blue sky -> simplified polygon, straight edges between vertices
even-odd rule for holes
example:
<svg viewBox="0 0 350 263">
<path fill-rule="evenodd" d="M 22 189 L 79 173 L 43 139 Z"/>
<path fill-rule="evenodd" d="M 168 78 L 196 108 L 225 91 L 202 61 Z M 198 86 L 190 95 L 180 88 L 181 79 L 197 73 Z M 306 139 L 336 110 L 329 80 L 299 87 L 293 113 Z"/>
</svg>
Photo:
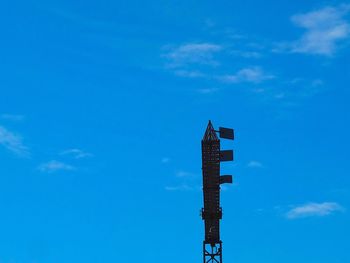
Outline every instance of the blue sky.
<svg viewBox="0 0 350 263">
<path fill-rule="evenodd" d="M 341 263 L 350 262 L 349 247 L 350 170 L 348 161 L 350 140 L 349 111 L 350 3 L 345 1 L 183 1 L 14 1 L 1 2 L 0 140 L 0 263 L 117 262 L 200 262 L 202 258 L 203 223 L 198 213 L 202 206 L 200 141 L 208 120 L 212 120 L 214 125 L 236 128 L 236 141 L 222 141 L 222 148 L 235 150 L 235 162 L 223 164 L 222 173 L 234 175 L 234 184 L 225 186 L 222 193 L 223 218 L 222 229 L 225 262 L 248 263 L 256 262 L 281 263 Z"/>
</svg>

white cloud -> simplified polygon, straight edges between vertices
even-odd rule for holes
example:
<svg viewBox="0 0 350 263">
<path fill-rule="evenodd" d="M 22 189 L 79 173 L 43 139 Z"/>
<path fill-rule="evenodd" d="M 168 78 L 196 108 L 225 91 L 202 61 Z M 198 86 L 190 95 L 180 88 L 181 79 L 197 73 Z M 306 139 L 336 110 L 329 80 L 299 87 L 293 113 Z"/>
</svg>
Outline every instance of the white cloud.
<svg viewBox="0 0 350 263">
<path fill-rule="evenodd" d="M 59 171 L 71 171 L 76 169 L 76 168 L 72 166 L 62 162 L 54 160 L 42 164 L 38 167 L 39 171 L 47 173 L 51 173 Z"/>
<path fill-rule="evenodd" d="M 28 148 L 23 144 L 23 140 L 21 136 L 12 132 L 8 130 L 4 127 L 0 125 L 0 144 L 10 151 L 19 156 L 24 157 L 29 155 Z"/>
<path fill-rule="evenodd" d="M 186 171 L 180 170 L 176 172 L 175 175 L 178 179 L 180 181 L 178 184 L 171 186 L 167 186 L 166 185 L 165 190 L 170 191 L 187 191 L 200 189 L 200 187 L 194 185 L 196 180 L 196 175 Z"/>
<path fill-rule="evenodd" d="M 253 168 L 262 168 L 263 166 L 263 164 L 262 163 L 258 161 L 253 160 L 251 161 L 247 164 L 248 167 Z"/>
<path fill-rule="evenodd" d="M 183 66 L 189 64 L 198 64 L 215 65 L 218 63 L 214 60 L 213 55 L 221 50 L 222 46 L 210 43 L 188 43 L 172 49 L 168 53 L 164 55 L 169 61 L 169 67 L 178 67 Z"/>
<path fill-rule="evenodd" d="M 325 202 L 323 203 L 308 203 L 294 208 L 289 211 L 285 215 L 287 219 L 295 219 L 307 217 L 318 216 L 326 216 L 336 212 L 344 211 L 344 208 L 337 203 L 333 202 Z"/>
<path fill-rule="evenodd" d="M 210 94 L 214 93 L 218 91 L 218 88 L 200 88 L 202 89 L 198 89 L 197 92 L 201 94 Z"/>
<path fill-rule="evenodd" d="M 294 15 L 291 19 L 293 23 L 297 26 L 305 29 L 306 31 L 299 40 L 287 44 L 288 49 L 292 52 L 297 53 L 305 53 L 323 55 L 329 56 L 334 54 L 337 49 L 339 41 L 343 40 L 349 37 L 350 33 L 350 24 L 344 17 L 350 12 L 350 5 L 342 5 L 335 7 L 327 7 L 307 13 Z"/>
<path fill-rule="evenodd" d="M 248 68 L 244 68 L 232 75 L 227 75 L 219 78 L 223 81 L 229 83 L 236 83 L 245 82 L 258 83 L 275 78 L 275 76 L 270 74 L 265 73 L 260 67 L 252 67 Z"/>
<path fill-rule="evenodd" d="M 76 159 L 88 158 L 93 156 L 93 154 L 86 152 L 83 151 L 79 149 L 73 148 L 75 149 L 69 149 L 62 152 L 61 155 L 66 155 L 71 156 Z"/>
<path fill-rule="evenodd" d="M 194 188 L 186 184 L 181 184 L 183 185 L 173 186 L 167 186 L 166 185 L 165 190 L 170 191 L 189 191 L 194 190 Z"/>
<path fill-rule="evenodd" d="M 176 70 L 174 71 L 175 75 L 182 77 L 193 78 L 202 78 L 207 76 L 203 73 L 198 71 L 180 70 Z"/>
</svg>

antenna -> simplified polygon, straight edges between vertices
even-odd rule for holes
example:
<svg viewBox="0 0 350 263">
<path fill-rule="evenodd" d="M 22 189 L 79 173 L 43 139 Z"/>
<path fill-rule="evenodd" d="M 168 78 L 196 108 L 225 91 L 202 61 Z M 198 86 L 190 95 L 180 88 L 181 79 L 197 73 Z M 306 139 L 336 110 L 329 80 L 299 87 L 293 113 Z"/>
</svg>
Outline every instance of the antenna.
<svg viewBox="0 0 350 263">
<path fill-rule="evenodd" d="M 234 130 L 229 128 L 227 128 L 219 127 L 219 134 L 220 138 L 222 138 L 234 140 Z"/>
<path fill-rule="evenodd" d="M 222 209 L 220 206 L 220 184 L 227 183 L 232 183 L 232 175 L 224 175 L 220 176 L 220 162 L 231 161 L 233 160 L 233 150 L 220 150 L 220 140 L 215 133 L 218 132 L 220 138 L 230 139 L 234 140 L 234 130 L 232 129 L 219 127 L 219 131 L 215 131 L 210 120 L 202 140 L 202 161 L 203 183 L 204 208 L 202 208 L 201 216 L 204 221 L 205 229 L 205 238 L 203 242 L 203 263 L 222 263 L 222 242 L 220 238 L 220 221 L 222 218 Z"/>
</svg>

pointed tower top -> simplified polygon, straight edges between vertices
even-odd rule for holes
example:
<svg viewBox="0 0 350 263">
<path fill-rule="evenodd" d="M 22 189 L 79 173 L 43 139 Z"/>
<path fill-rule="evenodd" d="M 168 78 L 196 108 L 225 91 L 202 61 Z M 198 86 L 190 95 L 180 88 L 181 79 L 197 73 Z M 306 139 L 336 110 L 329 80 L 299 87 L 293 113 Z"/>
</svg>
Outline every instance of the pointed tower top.
<svg viewBox="0 0 350 263">
<path fill-rule="evenodd" d="M 210 120 L 209 119 L 208 125 L 206 129 L 205 133 L 202 140 L 205 141 L 219 141 L 219 138 L 218 138 L 213 126 Z"/>
</svg>

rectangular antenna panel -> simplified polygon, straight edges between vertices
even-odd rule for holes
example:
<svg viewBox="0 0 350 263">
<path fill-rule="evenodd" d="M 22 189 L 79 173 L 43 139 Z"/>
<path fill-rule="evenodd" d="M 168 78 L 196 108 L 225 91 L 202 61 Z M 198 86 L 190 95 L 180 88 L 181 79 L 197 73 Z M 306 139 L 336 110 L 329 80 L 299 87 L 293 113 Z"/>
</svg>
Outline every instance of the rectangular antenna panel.
<svg viewBox="0 0 350 263">
<path fill-rule="evenodd" d="M 229 139 L 233 140 L 234 138 L 234 130 L 232 129 L 227 128 L 219 127 L 219 134 L 220 138 Z"/>
<path fill-rule="evenodd" d="M 233 159 L 233 150 L 222 150 L 224 151 L 220 151 L 220 161 L 232 161 Z"/>
<path fill-rule="evenodd" d="M 228 183 L 232 183 L 233 179 L 232 181 L 232 175 L 224 175 L 220 176 L 220 184 Z"/>
</svg>

